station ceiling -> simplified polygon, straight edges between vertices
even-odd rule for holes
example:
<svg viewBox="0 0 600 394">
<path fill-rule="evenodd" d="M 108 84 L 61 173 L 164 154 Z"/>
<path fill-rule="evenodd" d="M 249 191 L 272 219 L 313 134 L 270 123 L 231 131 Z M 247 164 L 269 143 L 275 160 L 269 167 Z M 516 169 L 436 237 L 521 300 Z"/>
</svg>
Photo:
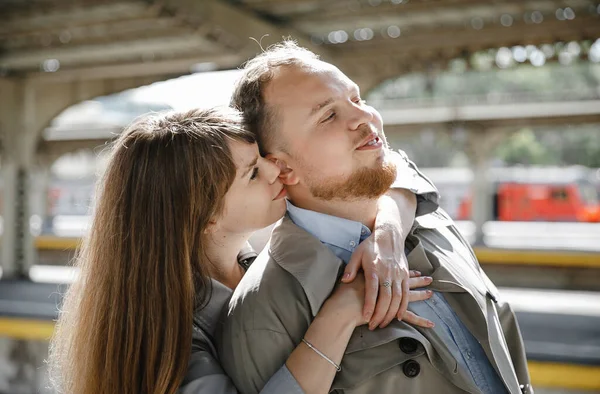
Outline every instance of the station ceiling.
<svg viewBox="0 0 600 394">
<path fill-rule="evenodd" d="M 180 75 L 192 72 L 234 68 L 259 51 L 259 46 L 250 36 L 266 46 L 285 36 L 291 36 L 353 76 L 368 73 L 376 73 L 387 76 L 439 66 L 444 67 L 448 60 L 488 48 L 519 45 L 594 40 L 600 37 L 600 0 L 247 0 L 156 0 L 0 0 L 0 76 L 26 76 L 74 79 L 115 77 L 141 75 Z"/>
</svg>

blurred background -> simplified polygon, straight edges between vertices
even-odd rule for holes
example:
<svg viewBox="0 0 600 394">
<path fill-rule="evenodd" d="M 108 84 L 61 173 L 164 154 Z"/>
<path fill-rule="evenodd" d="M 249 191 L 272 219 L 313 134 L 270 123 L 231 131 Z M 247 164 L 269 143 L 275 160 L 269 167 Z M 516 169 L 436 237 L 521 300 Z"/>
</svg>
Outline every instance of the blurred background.
<svg viewBox="0 0 600 394">
<path fill-rule="evenodd" d="M 360 85 L 363 97 L 382 113 L 389 144 L 405 151 L 439 188 L 443 205 L 472 244 L 484 269 L 517 311 L 525 340 L 534 387 L 538 393 L 600 393 L 600 2 L 596 0 L 269 0 L 0 0 L 0 235 L 0 393 L 46 393 L 45 358 L 61 293 L 76 274 L 68 265 L 88 225 L 95 181 L 105 165 L 105 145 L 136 117 L 149 112 L 227 104 L 240 65 L 261 50 L 255 39 L 265 47 L 288 35 L 338 67 Z"/>
</svg>

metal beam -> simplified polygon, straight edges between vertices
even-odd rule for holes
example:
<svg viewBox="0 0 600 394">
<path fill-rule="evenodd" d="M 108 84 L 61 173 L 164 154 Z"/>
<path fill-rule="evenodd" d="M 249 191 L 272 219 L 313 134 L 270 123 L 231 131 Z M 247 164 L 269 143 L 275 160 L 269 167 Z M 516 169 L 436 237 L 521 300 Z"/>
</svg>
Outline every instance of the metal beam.
<svg viewBox="0 0 600 394">
<path fill-rule="evenodd" d="M 486 26 L 479 30 L 460 28 L 442 28 L 417 31 L 411 34 L 404 34 L 397 39 L 385 38 L 375 38 L 369 41 L 358 42 L 354 41 L 334 46 L 341 52 L 340 57 L 351 62 L 360 59 L 378 62 L 393 55 L 409 59 L 415 54 L 434 54 L 452 48 L 466 49 L 470 51 L 516 45 L 554 43 L 558 41 L 567 41 L 596 38 L 600 36 L 600 18 L 593 16 L 579 17 L 571 21 L 565 21 L 553 20 L 533 25 L 522 22 L 509 27 L 498 25 Z"/>
<path fill-rule="evenodd" d="M 380 111 L 385 124 L 388 131 L 411 131 L 416 129 L 441 127 L 445 129 L 450 124 L 476 124 L 486 128 L 506 128 L 528 126 L 537 126 L 553 124 L 587 124 L 600 123 L 600 100 L 587 100 L 585 101 L 525 103 L 486 105 L 442 106 L 384 110 Z"/>
<path fill-rule="evenodd" d="M 193 73 L 195 65 L 199 65 L 214 68 L 215 70 L 222 69 L 231 69 L 237 67 L 241 63 L 242 59 L 238 54 L 218 54 L 216 55 L 208 54 L 191 57 L 185 57 L 169 60 L 142 62 L 129 62 L 111 65 L 92 66 L 80 67 L 74 69 L 60 70 L 54 73 L 42 72 L 31 72 L 26 74 L 28 79 L 43 83 L 50 83 L 74 81 L 128 78 L 147 77 L 158 77 L 157 80 L 177 76 Z"/>
<path fill-rule="evenodd" d="M 57 59 L 62 67 L 97 64 L 101 65 L 110 62 L 141 60 L 146 56 L 155 54 L 159 56 L 165 53 L 179 54 L 198 53 L 216 53 L 222 49 L 201 35 L 195 34 L 178 34 L 180 35 L 163 36 L 102 44 L 48 49 L 10 52 L 0 57 L 0 68 L 11 69 L 24 69 L 33 70 L 38 69 L 48 59 Z"/>
<path fill-rule="evenodd" d="M 223 33 L 223 40 L 226 45 L 236 48 L 244 60 L 260 52 L 261 48 L 251 40 L 253 38 L 260 41 L 266 35 L 270 35 L 265 43 L 272 43 L 280 41 L 284 37 L 292 37 L 302 46 L 318 54 L 325 60 L 333 62 L 334 58 L 331 49 L 320 46 L 314 45 L 305 33 L 298 31 L 292 27 L 276 25 L 257 16 L 250 10 L 245 10 L 242 6 L 236 7 L 223 1 L 212 0 L 205 2 L 200 2 L 193 0 L 166 0 L 176 11 L 180 16 L 205 14 L 204 19 L 213 26 L 213 31 Z"/>
<path fill-rule="evenodd" d="M 60 27 L 69 28 L 111 21 L 153 16 L 158 16 L 160 11 L 160 7 L 150 7 L 145 1 L 118 1 L 97 5 L 89 5 L 74 7 L 71 6 L 63 8 L 54 6 L 52 12 L 41 12 L 34 7 L 34 11 L 28 15 L 7 15 L 0 26 L 0 36 L 5 35 L 35 31 Z"/>
</svg>

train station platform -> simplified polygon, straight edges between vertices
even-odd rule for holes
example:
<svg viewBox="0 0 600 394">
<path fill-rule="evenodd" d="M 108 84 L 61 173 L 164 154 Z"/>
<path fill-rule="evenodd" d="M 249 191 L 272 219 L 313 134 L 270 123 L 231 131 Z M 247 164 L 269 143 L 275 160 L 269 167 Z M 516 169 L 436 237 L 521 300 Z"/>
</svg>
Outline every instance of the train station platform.
<svg viewBox="0 0 600 394">
<path fill-rule="evenodd" d="M 600 298 L 600 293 L 594 292 L 552 291 L 533 289 L 500 288 L 500 294 L 511 303 L 517 314 L 522 331 L 529 360 L 529 366 L 534 386 L 560 388 L 571 390 L 600 390 Z M 28 281 L 0 281 L 0 336 L 31 341 L 47 341 L 51 337 L 62 296 L 66 290 L 66 285 Z"/>
</svg>

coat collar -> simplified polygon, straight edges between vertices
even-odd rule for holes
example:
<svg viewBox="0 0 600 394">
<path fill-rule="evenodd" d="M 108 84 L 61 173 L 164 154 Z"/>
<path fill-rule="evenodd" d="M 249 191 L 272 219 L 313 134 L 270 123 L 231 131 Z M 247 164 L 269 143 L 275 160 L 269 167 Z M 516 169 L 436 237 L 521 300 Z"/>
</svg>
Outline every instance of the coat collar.
<svg viewBox="0 0 600 394">
<path fill-rule="evenodd" d="M 269 246 L 269 253 L 276 263 L 295 277 L 301 285 L 308 299 L 313 317 L 317 314 L 324 302 L 333 290 L 343 264 L 342 260 L 336 256 L 332 251 L 315 237 L 295 224 L 287 214 L 284 218 L 280 220 L 273 230 Z"/>
<path fill-rule="evenodd" d="M 200 329 L 210 337 L 214 337 L 215 331 L 220 319 L 221 311 L 232 295 L 233 291 L 221 283 L 211 278 L 211 293 L 210 298 L 205 307 L 199 310 L 194 313 L 194 326 Z"/>
</svg>

